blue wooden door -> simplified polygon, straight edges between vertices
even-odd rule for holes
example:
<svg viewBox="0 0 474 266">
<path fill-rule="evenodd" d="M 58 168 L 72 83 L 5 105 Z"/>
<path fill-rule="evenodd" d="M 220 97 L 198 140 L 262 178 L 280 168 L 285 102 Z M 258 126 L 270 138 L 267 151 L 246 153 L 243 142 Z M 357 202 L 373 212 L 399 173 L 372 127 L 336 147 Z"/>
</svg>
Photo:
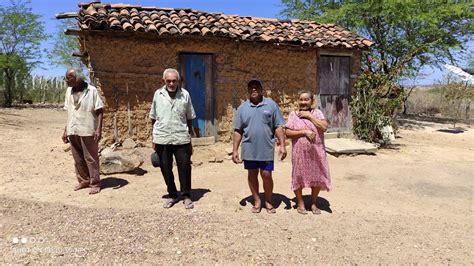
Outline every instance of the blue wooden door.
<svg viewBox="0 0 474 266">
<path fill-rule="evenodd" d="M 213 114 L 212 105 L 213 100 L 212 87 L 210 83 L 212 70 L 211 64 L 211 55 L 205 54 L 181 54 L 181 72 L 183 76 L 183 87 L 190 92 L 192 101 L 197 117 L 193 121 L 193 137 L 199 137 L 212 136 L 214 135 L 213 120 Z"/>
</svg>

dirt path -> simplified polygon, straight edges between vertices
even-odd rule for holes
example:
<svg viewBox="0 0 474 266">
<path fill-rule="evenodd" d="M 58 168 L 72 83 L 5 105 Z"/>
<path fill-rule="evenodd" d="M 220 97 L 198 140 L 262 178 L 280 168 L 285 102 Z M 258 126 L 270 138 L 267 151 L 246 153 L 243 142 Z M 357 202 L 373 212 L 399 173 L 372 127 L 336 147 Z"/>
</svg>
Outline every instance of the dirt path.
<svg viewBox="0 0 474 266">
<path fill-rule="evenodd" d="M 222 144 L 211 147 L 196 147 L 193 161 L 204 163 L 193 168 L 193 184 L 196 209 L 187 212 L 180 203 L 168 211 L 162 208 L 162 196 L 166 191 L 160 172 L 147 161 L 143 167 L 144 175 L 121 174 L 102 176 L 105 188 L 99 195 L 89 196 L 86 190 L 72 192 L 75 182 L 71 155 L 64 152 L 60 138 L 66 114 L 62 110 L 40 109 L 0 109 L 0 250 L 2 263 L 91 263 L 122 262 L 129 263 L 192 263 L 342 263 L 441 263 L 472 264 L 474 240 L 473 205 L 474 163 L 474 129 L 458 135 L 436 131 L 448 125 L 405 120 L 402 131 L 393 148 L 379 151 L 378 156 L 328 157 L 333 181 L 333 191 L 321 194 L 318 204 L 326 210 L 322 215 L 300 215 L 292 208 L 294 195 L 290 190 L 291 164 L 289 159 L 277 163 L 274 175 L 277 214 L 251 214 L 249 205 L 245 200 L 249 195 L 244 168 L 225 159 L 222 163 L 207 163 L 210 157 L 223 158 L 230 144 Z M 152 149 L 142 148 L 146 155 Z"/>
</svg>

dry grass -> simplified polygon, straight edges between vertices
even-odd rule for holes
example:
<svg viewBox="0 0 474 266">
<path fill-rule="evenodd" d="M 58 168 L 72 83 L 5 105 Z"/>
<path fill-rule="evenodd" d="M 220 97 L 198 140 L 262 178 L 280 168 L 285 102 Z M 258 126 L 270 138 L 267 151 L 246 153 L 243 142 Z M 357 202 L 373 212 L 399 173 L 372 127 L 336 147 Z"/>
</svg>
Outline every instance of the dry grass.
<svg viewBox="0 0 474 266">
<path fill-rule="evenodd" d="M 408 99 L 407 104 L 407 114 L 413 114 L 420 115 L 433 116 L 447 118 L 452 118 L 452 106 L 450 106 L 446 99 L 442 94 L 440 90 L 436 88 L 418 88 L 413 90 Z M 462 120 L 469 120 L 474 119 L 474 110 L 472 100 L 464 99 L 461 105 L 461 115 L 459 118 Z"/>
</svg>

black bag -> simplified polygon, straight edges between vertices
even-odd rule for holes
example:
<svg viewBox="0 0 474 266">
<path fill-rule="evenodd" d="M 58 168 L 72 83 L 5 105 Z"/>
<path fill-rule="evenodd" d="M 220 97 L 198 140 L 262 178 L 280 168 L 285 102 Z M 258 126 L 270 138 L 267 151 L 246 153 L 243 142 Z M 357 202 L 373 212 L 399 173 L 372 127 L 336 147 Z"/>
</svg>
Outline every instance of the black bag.
<svg viewBox="0 0 474 266">
<path fill-rule="evenodd" d="M 151 162 L 154 168 L 155 167 L 160 167 L 160 158 L 157 152 L 155 150 L 151 155 Z"/>
</svg>

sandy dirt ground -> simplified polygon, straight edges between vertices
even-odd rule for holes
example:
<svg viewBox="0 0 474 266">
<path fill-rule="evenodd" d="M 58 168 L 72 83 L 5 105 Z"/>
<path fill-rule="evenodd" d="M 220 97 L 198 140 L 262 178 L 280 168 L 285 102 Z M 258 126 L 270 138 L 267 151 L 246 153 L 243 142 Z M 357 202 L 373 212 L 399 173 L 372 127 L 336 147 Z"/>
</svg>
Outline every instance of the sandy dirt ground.
<svg viewBox="0 0 474 266">
<path fill-rule="evenodd" d="M 99 195 L 88 196 L 88 190 L 74 191 L 75 179 L 71 154 L 64 151 L 61 136 L 66 116 L 64 111 L 52 109 L 0 109 L 0 254 L 0 263 L 182 263 L 223 264 L 234 263 L 257 264 L 270 263 L 277 264 L 304 263 L 308 264 L 371 263 L 474 264 L 474 234 L 473 195 L 474 173 L 474 129 L 466 125 L 461 125 L 469 131 L 458 134 L 437 131 L 450 125 L 404 119 L 399 136 L 390 149 L 381 149 L 376 156 L 367 155 L 340 157 L 328 156 L 334 190 L 321 193 L 317 203 L 323 211 L 322 215 L 299 215 L 294 208 L 294 195 L 290 189 L 291 159 L 276 163 L 274 198 L 277 213 L 272 215 L 263 211 L 258 214 L 251 214 L 246 174 L 242 165 L 236 165 L 226 158 L 220 163 L 208 163 L 210 157 L 225 158 L 229 143 L 222 143 L 206 147 L 195 147 L 193 174 L 193 196 L 196 206 L 194 210 L 185 210 L 181 202 L 166 210 L 162 208 L 165 186 L 159 169 L 153 168 L 148 159 L 137 174 L 118 174 L 101 176 L 103 189 Z M 147 158 L 152 149 L 141 148 Z M 309 190 L 304 190 L 308 201 Z"/>
</svg>

